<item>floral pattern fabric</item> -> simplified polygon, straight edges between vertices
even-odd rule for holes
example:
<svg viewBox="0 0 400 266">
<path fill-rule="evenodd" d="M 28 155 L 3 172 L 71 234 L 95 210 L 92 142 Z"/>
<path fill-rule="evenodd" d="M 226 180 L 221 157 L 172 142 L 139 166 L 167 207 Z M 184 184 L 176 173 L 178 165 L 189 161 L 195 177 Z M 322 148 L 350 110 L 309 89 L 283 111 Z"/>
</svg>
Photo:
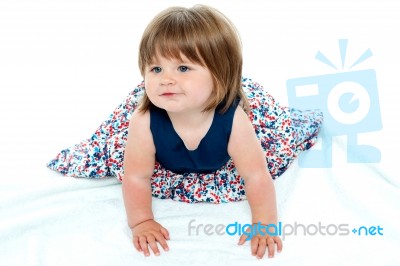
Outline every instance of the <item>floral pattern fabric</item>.
<svg viewBox="0 0 400 266">
<path fill-rule="evenodd" d="M 256 134 L 261 143 L 267 162 L 268 169 L 273 179 L 283 174 L 300 152 L 307 150 L 315 144 L 323 119 L 322 113 L 318 111 L 303 111 L 281 106 L 274 99 L 261 85 L 249 79 L 242 78 L 242 86 L 248 98 L 250 106 L 249 118 L 252 122 Z M 123 183 L 123 163 L 125 143 L 127 139 L 130 117 L 137 106 L 144 92 L 144 83 L 140 83 L 99 127 L 91 137 L 73 146 L 63 150 L 47 164 L 47 167 L 66 176 L 93 178 L 102 178 L 115 175 Z M 156 161 L 151 181 L 152 196 L 163 199 L 171 199 L 190 203 L 201 202 L 221 203 L 226 202 L 245 200 L 244 181 L 237 172 L 233 161 L 229 160 L 221 169 L 214 172 L 205 174 L 193 173 L 177 174 L 166 169 Z"/>
</svg>

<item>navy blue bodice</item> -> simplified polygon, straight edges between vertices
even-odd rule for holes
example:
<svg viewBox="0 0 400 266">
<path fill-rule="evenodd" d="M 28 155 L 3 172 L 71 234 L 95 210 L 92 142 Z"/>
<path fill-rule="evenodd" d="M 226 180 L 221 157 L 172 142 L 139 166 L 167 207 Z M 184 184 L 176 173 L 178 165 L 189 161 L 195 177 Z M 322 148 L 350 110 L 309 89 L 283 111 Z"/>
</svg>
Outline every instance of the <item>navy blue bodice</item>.
<svg viewBox="0 0 400 266">
<path fill-rule="evenodd" d="M 178 174 L 189 173 L 207 173 L 216 171 L 226 164 L 230 158 L 227 150 L 233 122 L 233 118 L 238 102 L 237 100 L 225 113 L 221 114 L 218 107 L 215 111 L 212 123 L 208 131 L 195 150 L 188 150 L 182 140 L 173 127 L 173 125 L 166 111 L 162 109 L 152 106 L 150 110 L 150 126 L 156 150 L 156 161 L 169 170 Z"/>
</svg>

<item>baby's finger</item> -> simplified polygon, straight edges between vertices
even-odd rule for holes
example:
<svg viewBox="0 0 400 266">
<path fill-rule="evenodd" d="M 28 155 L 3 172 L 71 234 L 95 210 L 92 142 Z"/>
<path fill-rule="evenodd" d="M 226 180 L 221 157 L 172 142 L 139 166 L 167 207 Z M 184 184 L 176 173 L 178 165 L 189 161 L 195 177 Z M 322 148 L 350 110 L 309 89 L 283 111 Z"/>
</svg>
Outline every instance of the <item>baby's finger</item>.
<svg viewBox="0 0 400 266">
<path fill-rule="evenodd" d="M 256 255 L 258 247 L 259 241 L 258 237 L 253 237 L 251 240 L 251 251 L 252 255 Z"/>
<path fill-rule="evenodd" d="M 280 252 L 281 252 L 283 247 L 282 241 L 278 236 L 277 238 L 276 236 L 275 241 L 277 245 L 277 251 Z"/>
<path fill-rule="evenodd" d="M 163 234 L 159 233 L 160 234 L 155 234 L 156 239 L 163 248 L 166 251 L 170 250 L 169 249 L 166 239 L 165 239 Z"/>
<path fill-rule="evenodd" d="M 241 234 L 238 244 L 240 245 L 244 244 L 246 240 L 247 236 L 243 234 L 242 236 Z"/>
<path fill-rule="evenodd" d="M 142 251 L 140 247 L 139 239 L 140 238 L 136 236 L 132 239 L 134 240 L 132 241 L 134 246 L 137 250 L 137 251 L 141 252 Z"/>
<path fill-rule="evenodd" d="M 160 255 L 160 252 L 157 245 L 156 238 L 152 235 L 148 236 L 147 239 L 148 243 L 154 254 L 155 255 L 157 256 Z"/>
<path fill-rule="evenodd" d="M 265 254 L 267 246 L 267 242 L 265 238 L 261 238 L 258 243 L 257 256 L 258 259 L 262 259 Z"/>
<path fill-rule="evenodd" d="M 170 238 L 169 233 L 167 229 L 163 227 L 161 227 L 161 232 L 164 236 L 165 239 L 170 240 Z"/>
<path fill-rule="evenodd" d="M 267 239 L 268 249 L 268 256 L 269 258 L 273 258 L 274 257 L 275 249 L 275 240 L 274 242 L 273 237 L 272 239 L 271 237 Z"/>
<path fill-rule="evenodd" d="M 149 256 L 150 254 L 148 247 L 148 245 L 147 238 L 144 236 L 140 236 L 139 239 L 140 247 L 142 251 L 143 251 L 145 256 Z"/>
</svg>

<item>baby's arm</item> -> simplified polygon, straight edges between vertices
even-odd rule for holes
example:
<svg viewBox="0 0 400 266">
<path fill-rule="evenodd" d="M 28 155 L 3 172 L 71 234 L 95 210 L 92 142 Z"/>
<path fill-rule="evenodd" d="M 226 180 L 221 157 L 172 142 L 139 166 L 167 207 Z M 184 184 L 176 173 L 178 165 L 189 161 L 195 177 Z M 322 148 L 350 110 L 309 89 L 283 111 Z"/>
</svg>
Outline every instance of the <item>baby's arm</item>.
<svg viewBox="0 0 400 266">
<path fill-rule="evenodd" d="M 166 251 L 168 248 L 166 241 L 169 237 L 168 231 L 154 220 L 152 209 L 152 197 L 150 179 L 153 173 L 155 161 L 155 149 L 150 128 L 150 121 L 149 112 L 141 113 L 134 111 L 129 125 L 128 138 L 125 150 L 124 161 L 124 174 L 122 184 L 123 197 L 129 226 L 132 230 L 133 238 L 133 243 L 138 251 L 143 251 L 146 256 L 150 254 L 148 248 L 148 244 L 157 256 L 159 252 L 156 242 L 157 240 Z"/>
<path fill-rule="evenodd" d="M 252 217 L 252 224 L 260 223 L 264 225 L 271 224 L 277 224 L 277 212 L 274 186 L 270 174 L 267 169 L 265 155 L 262 149 L 261 144 L 257 138 L 253 126 L 242 108 L 238 107 L 235 113 L 230 140 L 229 139 L 228 151 L 234 162 L 238 172 L 244 180 L 246 195 L 251 209 Z M 265 252 L 266 247 L 268 246 L 268 253 L 271 258 L 274 254 L 276 242 L 279 253 L 282 248 L 282 243 L 279 237 L 274 237 L 257 235 L 251 239 L 251 244 L 252 254 L 257 256 L 258 258 L 262 258 Z M 246 236 L 242 235 L 238 244 L 244 244 Z"/>
</svg>

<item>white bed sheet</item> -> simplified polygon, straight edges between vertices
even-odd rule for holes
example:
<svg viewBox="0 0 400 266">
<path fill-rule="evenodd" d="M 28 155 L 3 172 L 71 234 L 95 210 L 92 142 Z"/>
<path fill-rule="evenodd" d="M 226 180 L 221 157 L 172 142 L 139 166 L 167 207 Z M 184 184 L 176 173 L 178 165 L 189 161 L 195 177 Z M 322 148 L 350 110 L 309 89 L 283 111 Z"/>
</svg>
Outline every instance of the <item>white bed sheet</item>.
<svg viewBox="0 0 400 266">
<path fill-rule="evenodd" d="M 349 228 L 363 226 L 382 226 L 383 236 L 356 236 L 351 234 L 346 236 L 334 236 L 308 235 L 286 236 L 283 252 L 272 259 L 264 259 L 260 261 L 250 255 L 249 245 L 237 246 L 238 236 L 205 235 L 200 229 L 198 236 L 194 230 L 189 237 L 188 226 L 190 220 L 197 219 L 192 224 L 229 224 L 237 221 L 243 224 L 248 223 L 250 216 L 247 201 L 243 202 L 215 205 L 211 204 L 188 204 L 165 200 L 153 199 L 153 208 L 157 220 L 169 230 L 171 238 L 169 242 L 170 251 L 161 253 L 159 257 L 152 256 L 146 258 L 135 250 L 131 243 L 129 230 L 127 226 L 121 191 L 121 185 L 116 179 L 90 180 L 64 177 L 47 169 L 32 158 L 36 167 L 19 171 L 16 178 L 3 183 L 0 190 L 0 257 L 2 265 L 177 265 L 181 264 L 204 265 L 289 265 L 399 265 L 398 251 L 400 247 L 399 212 L 400 193 L 398 188 L 384 178 L 385 174 L 378 169 L 370 166 L 341 164 L 331 169 L 301 169 L 295 164 L 279 179 L 275 180 L 280 221 L 285 224 L 302 223 L 306 225 L 321 223 L 326 226 L 330 224 L 349 224 Z M 17 178 L 21 175 L 26 175 L 30 178 Z"/>
</svg>

